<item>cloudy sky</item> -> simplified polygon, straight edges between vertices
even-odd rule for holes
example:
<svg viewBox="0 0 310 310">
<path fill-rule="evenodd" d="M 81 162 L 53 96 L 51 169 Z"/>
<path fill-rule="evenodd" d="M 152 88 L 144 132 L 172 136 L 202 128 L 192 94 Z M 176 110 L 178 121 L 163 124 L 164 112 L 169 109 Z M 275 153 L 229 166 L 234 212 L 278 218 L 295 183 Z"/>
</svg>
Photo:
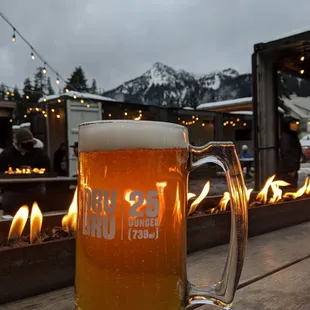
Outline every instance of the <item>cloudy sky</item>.
<svg viewBox="0 0 310 310">
<path fill-rule="evenodd" d="M 98 86 L 107 89 L 115 87 L 125 81 L 140 75 L 152 66 L 154 62 L 159 61 L 176 68 L 180 68 L 199 74 L 231 67 L 241 72 L 250 72 L 250 57 L 254 43 L 273 39 L 299 29 L 310 29 L 309 13 L 310 9 L 310 1 L 306 0 L 285 1 L 281 0 L 160 0 L 153 1 L 141 0 L 68 0 L 62 1 L 30 0 L 15 0 L 13 1 L 2 1 L 0 11 L 5 14 L 46 60 L 66 79 L 76 65 L 82 65 L 89 80 L 96 77 Z M 30 49 L 18 37 L 14 45 L 11 40 L 13 30 L 0 18 L 0 81 L 12 86 L 16 84 L 21 88 L 25 78 L 32 75 L 36 67 L 43 63 L 30 60 Z M 51 74 L 52 82 L 56 75 Z"/>
</svg>

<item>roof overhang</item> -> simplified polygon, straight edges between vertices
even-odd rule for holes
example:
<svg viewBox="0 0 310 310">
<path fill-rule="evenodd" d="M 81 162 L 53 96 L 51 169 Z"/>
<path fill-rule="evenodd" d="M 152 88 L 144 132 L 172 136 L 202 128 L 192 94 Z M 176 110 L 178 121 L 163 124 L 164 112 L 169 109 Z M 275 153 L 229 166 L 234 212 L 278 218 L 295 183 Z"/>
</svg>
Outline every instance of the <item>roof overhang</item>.
<svg viewBox="0 0 310 310">
<path fill-rule="evenodd" d="M 16 107 L 16 102 L 12 101 L 0 100 L 0 108 L 13 109 L 17 108 Z"/>
</svg>

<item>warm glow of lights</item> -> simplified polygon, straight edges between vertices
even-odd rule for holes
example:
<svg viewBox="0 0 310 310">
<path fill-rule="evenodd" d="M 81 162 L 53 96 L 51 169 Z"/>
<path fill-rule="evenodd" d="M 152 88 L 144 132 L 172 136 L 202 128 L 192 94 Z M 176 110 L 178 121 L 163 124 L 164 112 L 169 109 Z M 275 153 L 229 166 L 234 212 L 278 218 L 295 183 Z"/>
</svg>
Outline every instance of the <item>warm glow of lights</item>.
<svg viewBox="0 0 310 310">
<path fill-rule="evenodd" d="M 240 120 L 240 118 L 238 118 L 237 117 L 236 122 L 239 122 Z"/>
<path fill-rule="evenodd" d="M 73 198 L 71 203 L 67 214 L 63 217 L 62 222 L 62 226 L 65 231 L 74 231 L 76 230 L 77 214 L 77 204 L 78 198 L 77 189 L 76 187 Z"/>
<path fill-rule="evenodd" d="M 61 103 L 61 99 L 56 100 L 59 102 L 57 103 Z"/>
<path fill-rule="evenodd" d="M 31 244 L 35 242 L 39 235 L 41 231 L 42 226 L 43 218 L 41 211 L 38 206 L 37 202 L 34 202 L 32 207 L 30 219 L 30 242 Z"/>
<path fill-rule="evenodd" d="M 77 96 L 75 95 L 72 96 L 74 97 L 72 98 L 77 99 Z"/>
<path fill-rule="evenodd" d="M 90 108 L 90 104 L 87 104 L 87 108 Z"/>
<path fill-rule="evenodd" d="M 12 221 L 8 236 L 8 240 L 10 240 L 12 238 L 17 238 L 21 237 L 23 231 L 28 219 L 29 211 L 28 206 L 24 205 L 25 206 L 20 207 L 16 214 L 15 215 Z"/>
<path fill-rule="evenodd" d="M 127 116 L 129 114 L 126 112 L 124 112 L 124 115 Z"/>
<path fill-rule="evenodd" d="M 107 115 L 110 117 L 113 115 L 110 113 Z"/>
<path fill-rule="evenodd" d="M 58 114 L 56 116 L 59 120 L 61 116 Z"/>
<path fill-rule="evenodd" d="M 191 205 L 189 210 L 188 214 L 192 214 L 196 209 L 200 202 L 208 195 L 210 188 L 210 181 L 208 181 L 204 186 L 200 194 L 194 201 Z"/>
<path fill-rule="evenodd" d="M 248 125 L 247 124 L 245 121 L 243 124 L 244 127 Z"/>
<path fill-rule="evenodd" d="M 56 109 L 51 109 L 51 113 L 52 111 L 54 114 L 55 110 Z"/>
<path fill-rule="evenodd" d="M 29 99 L 30 98 L 27 94 L 26 97 L 26 99 Z"/>
<path fill-rule="evenodd" d="M 65 92 L 66 91 L 67 94 L 69 91 L 70 90 L 66 88 Z"/>
<path fill-rule="evenodd" d="M 305 74 L 303 73 L 305 72 L 303 68 L 301 71 L 300 69 L 300 74 Z"/>
<path fill-rule="evenodd" d="M 83 105 L 84 101 L 82 98 L 80 101 Z"/>
<path fill-rule="evenodd" d="M 304 55 L 303 57 L 302 55 L 300 58 L 301 61 L 304 61 L 305 59 Z"/>
</svg>

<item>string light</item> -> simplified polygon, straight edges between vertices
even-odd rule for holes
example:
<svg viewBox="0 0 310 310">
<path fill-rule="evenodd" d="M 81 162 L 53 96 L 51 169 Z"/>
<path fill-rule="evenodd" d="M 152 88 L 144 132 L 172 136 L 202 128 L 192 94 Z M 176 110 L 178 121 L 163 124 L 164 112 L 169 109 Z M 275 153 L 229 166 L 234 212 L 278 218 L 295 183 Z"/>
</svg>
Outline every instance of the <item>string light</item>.
<svg viewBox="0 0 310 310">
<path fill-rule="evenodd" d="M 75 95 L 72 97 L 75 99 L 77 99 L 77 96 Z"/>
<path fill-rule="evenodd" d="M 42 69 L 42 73 L 45 74 L 47 73 L 47 67 L 48 67 L 50 71 L 54 73 L 57 77 L 56 83 L 59 84 L 57 81 L 61 80 L 66 83 L 65 79 L 60 75 L 58 74 L 57 70 L 54 69 L 38 52 L 22 34 L 18 31 L 10 20 L 0 11 L 0 16 L 13 30 L 12 41 L 15 42 L 18 35 L 21 40 L 31 49 L 31 59 L 34 60 L 37 58 L 41 60 L 44 64 L 44 66 Z M 67 88 L 66 90 L 67 94 L 69 91 Z M 38 93 L 42 93 L 40 92 L 35 92 Z M 75 88 L 71 89 L 74 90 L 74 89 Z M 83 96 L 82 93 L 81 96 Z"/>
<path fill-rule="evenodd" d="M 126 117 L 128 115 L 127 111 L 125 111 L 124 114 Z"/>
<path fill-rule="evenodd" d="M 31 98 L 27 95 L 26 94 L 26 99 L 29 100 Z"/>
<path fill-rule="evenodd" d="M 110 118 L 112 116 L 110 112 L 108 115 Z"/>
<path fill-rule="evenodd" d="M 66 91 L 67 94 L 69 91 L 70 90 L 66 88 L 65 92 Z"/>
<path fill-rule="evenodd" d="M 84 101 L 82 98 L 80 101 L 83 105 Z M 74 99 L 76 99 L 75 97 Z"/>
<path fill-rule="evenodd" d="M 60 119 L 60 115 L 58 114 L 55 116 L 59 119 Z"/>
<path fill-rule="evenodd" d="M 304 69 L 300 70 L 300 74 L 304 74 L 304 70 L 302 70 Z"/>
<path fill-rule="evenodd" d="M 57 103 L 61 103 L 61 99 L 56 100 L 59 102 Z"/>
<path fill-rule="evenodd" d="M 51 109 L 51 113 L 52 111 L 54 114 L 55 110 L 56 109 Z"/>
<path fill-rule="evenodd" d="M 87 104 L 87 108 L 90 108 L 90 104 Z"/>
<path fill-rule="evenodd" d="M 304 61 L 305 59 L 304 55 L 303 57 L 302 55 L 300 58 L 301 61 Z"/>
<path fill-rule="evenodd" d="M 42 73 L 45 74 L 47 73 L 46 66 L 46 62 L 44 62 L 44 67 L 42 69 Z"/>
<path fill-rule="evenodd" d="M 59 75 L 57 73 L 56 84 L 60 84 Z"/>
<path fill-rule="evenodd" d="M 15 42 L 16 40 L 16 31 L 14 27 L 13 29 L 12 42 Z"/>
</svg>

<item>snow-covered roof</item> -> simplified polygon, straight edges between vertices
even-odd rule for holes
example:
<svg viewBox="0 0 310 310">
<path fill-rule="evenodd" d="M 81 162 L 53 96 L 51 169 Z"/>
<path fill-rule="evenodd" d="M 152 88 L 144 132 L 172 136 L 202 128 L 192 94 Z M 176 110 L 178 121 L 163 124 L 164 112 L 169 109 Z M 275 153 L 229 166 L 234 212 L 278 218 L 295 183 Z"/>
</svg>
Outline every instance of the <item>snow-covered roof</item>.
<svg viewBox="0 0 310 310">
<path fill-rule="evenodd" d="M 204 103 L 197 106 L 197 110 L 209 110 L 217 108 L 222 108 L 234 106 L 242 104 L 252 104 L 252 97 L 246 97 L 242 98 L 239 98 L 230 100 L 214 102 Z"/>
<path fill-rule="evenodd" d="M 227 114 L 243 115 L 253 115 L 253 111 L 232 111 Z M 278 110 L 279 112 L 284 114 L 285 112 L 285 110 L 283 108 L 279 107 L 278 106 Z"/>
<path fill-rule="evenodd" d="M 39 102 L 43 102 L 45 97 L 46 101 L 49 101 L 54 100 L 63 97 L 69 97 L 71 98 L 75 96 L 78 98 L 87 100 L 104 101 L 115 101 L 114 99 L 107 97 L 94 94 L 77 92 L 78 91 L 71 91 L 56 95 L 51 95 L 43 97 L 42 97 L 37 101 Z"/>
</svg>

